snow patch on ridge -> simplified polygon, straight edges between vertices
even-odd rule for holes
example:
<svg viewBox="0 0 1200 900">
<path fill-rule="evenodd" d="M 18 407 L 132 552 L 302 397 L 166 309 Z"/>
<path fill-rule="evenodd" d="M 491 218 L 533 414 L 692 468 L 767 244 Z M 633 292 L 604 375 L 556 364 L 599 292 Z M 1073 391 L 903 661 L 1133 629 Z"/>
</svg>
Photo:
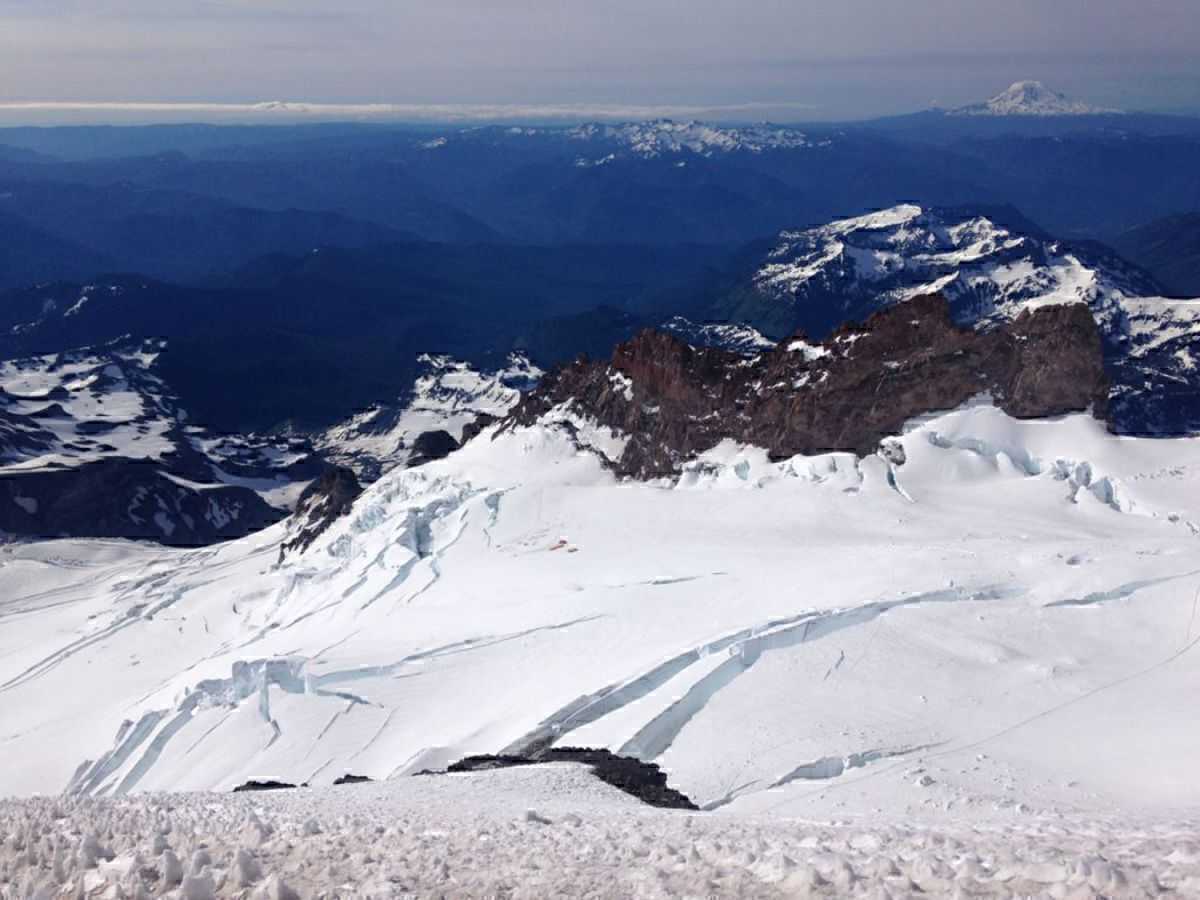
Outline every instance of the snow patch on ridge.
<svg viewBox="0 0 1200 900">
<path fill-rule="evenodd" d="M 578 411 L 573 400 L 568 400 L 548 410 L 539 420 L 542 425 L 566 427 L 575 443 L 583 450 L 593 451 L 610 463 L 615 463 L 620 460 L 629 442 L 629 436 L 606 426 L 601 425 L 591 417 Z M 631 393 L 631 382 L 627 378 L 617 386 L 622 390 Z"/>
<path fill-rule="evenodd" d="M 515 406 L 523 392 L 532 388 L 544 373 L 523 354 L 511 354 L 503 368 L 493 371 L 480 371 L 469 364 L 444 355 L 423 354 L 418 360 L 424 371 L 417 377 L 409 398 L 395 404 L 374 406 L 318 435 L 314 442 L 330 459 L 354 469 L 361 479 L 374 480 L 392 468 L 404 465 L 411 456 L 414 440 L 425 431 L 444 430 L 460 441 L 465 427 L 482 415 L 501 417 Z"/>
<path fill-rule="evenodd" d="M 813 143 L 806 134 L 795 129 L 770 125 L 754 125 L 735 128 L 723 127 L 696 121 L 675 122 L 665 118 L 653 121 L 618 124 L 591 123 L 578 126 L 568 133 L 570 139 L 582 142 L 616 143 L 635 156 L 649 159 L 686 152 L 707 156 L 722 153 L 744 152 L 758 154 L 771 150 L 791 150 L 811 147 Z M 587 165 L 600 165 L 601 161 L 590 161 Z"/>
<path fill-rule="evenodd" d="M 805 302 L 807 292 L 836 291 L 841 294 L 870 291 L 874 310 L 924 294 L 945 293 L 959 312 L 973 320 L 1011 320 L 1024 310 L 1057 303 L 1096 303 L 1132 292 L 1125 282 L 1101 282 L 1101 273 L 1085 265 L 1075 254 L 1052 242 L 1038 249 L 1029 238 L 980 216 L 956 222 L 938 212 L 909 204 L 803 231 L 785 231 L 754 278 L 756 288 L 773 296 Z"/>
<path fill-rule="evenodd" d="M 681 316 L 676 316 L 661 325 L 662 330 L 675 335 L 690 345 L 698 347 L 713 347 L 726 350 L 748 357 L 752 357 L 775 348 L 776 343 L 752 327 L 743 323 L 710 323 L 701 325 Z"/>
</svg>

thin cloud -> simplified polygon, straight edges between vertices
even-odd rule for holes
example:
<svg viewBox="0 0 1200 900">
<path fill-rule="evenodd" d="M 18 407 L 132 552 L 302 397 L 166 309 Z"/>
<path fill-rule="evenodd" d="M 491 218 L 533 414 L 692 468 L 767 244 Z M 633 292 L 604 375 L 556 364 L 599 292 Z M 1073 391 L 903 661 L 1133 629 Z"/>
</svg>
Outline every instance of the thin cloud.
<svg viewBox="0 0 1200 900">
<path fill-rule="evenodd" d="M 444 123 L 578 121 L 587 120 L 625 121 L 661 118 L 735 120 L 744 121 L 780 118 L 791 120 L 817 109 L 815 105 L 797 102 L 708 105 L 514 104 L 332 104 L 276 101 L 248 104 L 136 102 L 33 102 L 0 102 L 0 124 L 126 122 L 294 123 L 338 121 Z"/>
</svg>

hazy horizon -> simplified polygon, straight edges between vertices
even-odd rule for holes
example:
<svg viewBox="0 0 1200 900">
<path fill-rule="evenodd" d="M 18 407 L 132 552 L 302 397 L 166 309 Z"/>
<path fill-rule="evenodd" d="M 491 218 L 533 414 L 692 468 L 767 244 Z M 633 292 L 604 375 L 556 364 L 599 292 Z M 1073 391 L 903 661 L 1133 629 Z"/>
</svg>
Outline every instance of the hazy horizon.
<svg viewBox="0 0 1200 900">
<path fill-rule="evenodd" d="M 996 94 L 1015 81 L 1033 79 L 1096 106 L 1163 112 L 1200 112 L 1200 15 L 1193 0 L 1069 0 L 1049 6 L 1039 0 L 1013 0 L 1002 8 L 953 0 L 918 0 L 904 5 L 878 0 L 850 0 L 835 7 L 811 2 L 692 0 L 618 1 L 605 5 L 527 0 L 503 5 L 467 0 L 449 8 L 380 0 L 348 0 L 335 6 L 318 0 L 196 0 L 171 10 L 145 0 L 112 0 L 99 10 L 81 0 L 0 0 L 0 120 L 8 124 L 65 121 L 171 121 L 178 104 L 199 104 L 219 119 L 223 109 L 275 101 L 334 106 L 394 105 L 421 119 L 423 110 L 474 109 L 516 108 L 525 118 L 602 109 L 710 113 L 707 118 L 795 121 L 853 120 L 975 102 Z"/>
</svg>

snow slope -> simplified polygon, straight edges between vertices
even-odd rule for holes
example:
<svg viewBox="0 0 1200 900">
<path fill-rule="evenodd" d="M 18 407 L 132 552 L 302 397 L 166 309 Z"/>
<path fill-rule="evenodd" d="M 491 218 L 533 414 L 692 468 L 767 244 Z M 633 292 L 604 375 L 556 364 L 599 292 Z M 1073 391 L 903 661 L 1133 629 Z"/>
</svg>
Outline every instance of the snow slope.
<svg viewBox="0 0 1200 900">
<path fill-rule="evenodd" d="M 418 359 L 423 371 L 416 379 L 410 395 L 402 402 L 390 405 L 377 405 L 316 436 L 315 442 L 327 458 L 352 468 L 360 478 L 375 480 L 385 471 L 408 462 L 416 438 L 426 431 L 444 430 L 460 441 L 465 427 L 481 415 L 501 417 L 515 405 L 522 392 L 534 386 L 544 373 L 522 354 L 511 354 L 503 367 L 494 371 L 481 371 L 468 364 L 443 355 L 424 354 Z"/>
<path fill-rule="evenodd" d="M 519 751 L 541 742 L 601 746 L 663 764 L 674 785 L 704 807 L 736 815 L 831 817 L 880 811 L 932 821 L 1021 823 L 1040 815 L 1188 817 L 1200 810 L 1200 784 L 1192 777 L 1200 731 L 1190 711 L 1200 684 L 1200 562 L 1200 441 L 1114 438 L 1089 416 L 1017 423 L 986 403 L 922 420 L 874 457 L 836 454 L 771 463 L 755 449 L 721 444 L 672 483 L 619 483 L 561 427 L 546 425 L 482 435 L 445 460 L 387 474 L 304 553 L 279 559 L 284 524 L 219 547 L 183 552 L 117 542 L 63 541 L 0 550 L 0 747 L 21 765 L 0 768 L 0 794 L 46 792 L 115 796 L 151 790 L 225 789 L 255 776 L 326 785 L 346 771 L 393 779 L 476 752 Z"/>
</svg>

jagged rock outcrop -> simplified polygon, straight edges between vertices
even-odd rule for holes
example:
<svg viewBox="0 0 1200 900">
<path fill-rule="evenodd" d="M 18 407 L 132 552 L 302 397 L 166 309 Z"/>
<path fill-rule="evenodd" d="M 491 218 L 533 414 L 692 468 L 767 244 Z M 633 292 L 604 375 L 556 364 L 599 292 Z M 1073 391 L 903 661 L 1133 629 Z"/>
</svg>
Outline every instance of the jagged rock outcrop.
<svg viewBox="0 0 1200 900">
<path fill-rule="evenodd" d="M 328 469 L 303 491 L 291 520 L 288 537 L 281 546 L 281 557 L 293 551 L 303 551 L 339 518 L 347 514 L 362 492 L 362 488 L 354 472 L 348 468 L 335 466 Z"/>
<path fill-rule="evenodd" d="M 1040 417 L 1090 409 L 1103 416 L 1108 392 L 1101 341 L 1090 310 L 1082 304 L 1049 305 L 1023 311 L 1015 320 L 984 332 L 955 325 L 945 297 L 929 294 L 875 313 L 861 325 L 844 325 L 822 343 L 811 343 L 800 333 L 772 351 L 750 359 L 719 349 L 693 347 L 668 334 L 647 330 L 616 349 L 609 363 L 580 360 L 552 374 L 516 407 L 508 423 L 529 424 L 565 411 L 627 436 L 623 452 L 613 463 L 619 474 L 643 478 L 672 475 L 685 460 L 727 438 L 764 447 L 774 459 L 830 451 L 870 452 L 915 415 L 956 407 L 983 393 L 990 393 L 1000 407 L 1016 417 Z"/>
</svg>

